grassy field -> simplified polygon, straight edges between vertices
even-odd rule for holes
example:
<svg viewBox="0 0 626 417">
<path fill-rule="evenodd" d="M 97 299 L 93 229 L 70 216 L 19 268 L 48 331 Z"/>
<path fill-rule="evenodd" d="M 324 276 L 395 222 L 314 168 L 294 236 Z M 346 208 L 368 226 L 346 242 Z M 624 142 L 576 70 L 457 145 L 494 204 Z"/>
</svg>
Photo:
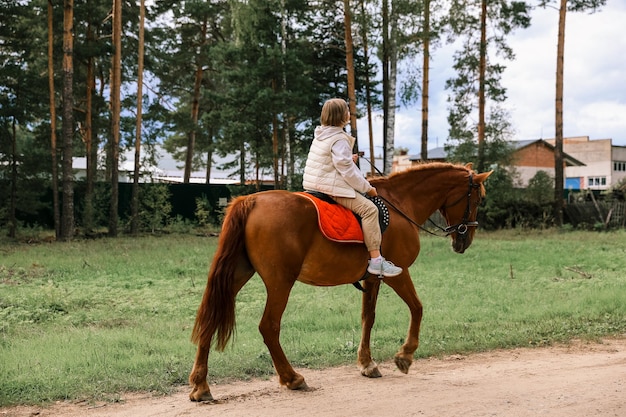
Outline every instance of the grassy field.
<svg viewBox="0 0 626 417">
<path fill-rule="evenodd" d="M 35 245 L 0 242 L 0 406 L 39 403 L 67 399 L 104 399 L 115 401 L 123 391 L 136 390 L 165 393 L 186 382 L 196 350 L 189 339 L 196 311 L 201 298 L 216 239 L 195 236 L 173 235 L 157 237 L 106 239 Z M 452 253 L 448 239 L 422 235 L 422 253 L 410 270 L 425 308 L 420 347 L 415 356 L 420 357 L 520 346 L 538 346 L 580 338 L 592 339 L 626 333 L 626 233 L 561 232 L 555 231 L 531 232 L 507 231 L 495 233 L 479 232 L 472 246 L 463 256 Z M 295 366 L 318 368 L 355 362 L 360 332 L 360 293 L 351 286 L 317 288 L 296 284 L 284 318 L 281 338 L 285 351 Z M 223 353 L 213 352 L 209 358 L 210 382 L 273 375 L 271 360 L 257 329 L 265 301 L 265 291 L 260 279 L 254 278 L 239 294 L 237 308 L 237 334 L 233 344 Z M 403 341 L 408 325 L 408 309 L 388 286 L 382 286 L 377 312 L 377 320 L 372 337 L 373 354 L 378 361 L 390 359 Z"/>
</svg>

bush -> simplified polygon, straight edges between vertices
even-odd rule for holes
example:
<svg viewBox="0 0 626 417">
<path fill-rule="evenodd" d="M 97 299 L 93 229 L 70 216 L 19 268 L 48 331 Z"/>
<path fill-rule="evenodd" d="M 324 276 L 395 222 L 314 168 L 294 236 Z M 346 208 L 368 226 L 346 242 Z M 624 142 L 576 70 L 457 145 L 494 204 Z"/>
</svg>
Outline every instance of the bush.
<svg viewBox="0 0 626 417">
<path fill-rule="evenodd" d="M 212 217 L 211 215 L 213 208 L 205 194 L 202 194 L 202 196 L 196 198 L 196 209 L 194 213 L 196 217 L 199 226 L 205 227 L 211 224 Z"/>
<path fill-rule="evenodd" d="M 143 230 L 148 230 L 152 233 L 163 228 L 168 222 L 172 208 L 170 201 L 171 195 L 167 184 L 152 184 L 141 188 L 140 201 L 140 211 L 139 209 L 140 223 Z"/>
<path fill-rule="evenodd" d="M 541 206 L 551 206 L 554 200 L 554 179 L 546 171 L 538 171 L 533 178 L 530 179 L 525 192 L 525 199 L 528 201 Z"/>
<path fill-rule="evenodd" d="M 194 228 L 194 224 L 190 219 L 186 219 L 179 215 L 176 216 L 176 217 L 169 220 L 166 228 L 167 232 L 173 233 L 184 234 L 188 234 L 192 232 Z"/>
<path fill-rule="evenodd" d="M 503 169 L 496 169 L 488 179 L 487 194 L 483 207 L 479 211 L 479 222 L 482 227 L 488 230 L 495 230 L 507 228 L 545 228 L 553 225 L 552 204 L 554 196 L 553 181 L 547 173 L 540 171 L 530 180 L 527 189 L 514 188 L 514 176 L 510 173 Z"/>
</svg>

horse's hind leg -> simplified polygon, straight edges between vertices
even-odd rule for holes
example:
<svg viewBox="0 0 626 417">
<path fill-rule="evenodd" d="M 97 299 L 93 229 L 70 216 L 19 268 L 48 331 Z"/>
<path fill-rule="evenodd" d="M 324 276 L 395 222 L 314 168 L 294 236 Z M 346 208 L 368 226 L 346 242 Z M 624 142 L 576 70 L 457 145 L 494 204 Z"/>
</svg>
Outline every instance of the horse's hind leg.
<svg viewBox="0 0 626 417">
<path fill-rule="evenodd" d="M 214 401 L 207 382 L 208 366 L 208 356 L 210 351 L 211 339 L 207 343 L 203 344 L 199 343 L 197 350 L 193 367 L 189 377 L 189 382 L 192 387 L 192 390 L 189 396 L 191 401 Z M 234 297 L 249 280 L 253 276 L 254 271 L 248 263 L 241 261 L 238 265 L 237 271 L 234 278 Z"/>
<path fill-rule="evenodd" d="M 272 358 L 275 369 L 279 377 L 279 383 L 293 390 L 306 388 L 304 377 L 295 371 L 288 360 L 280 344 L 280 327 L 281 319 L 287 304 L 289 295 L 294 282 L 287 284 L 279 283 L 274 286 L 267 282 L 266 284 L 268 295 L 264 313 L 259 325 L 259 330 L 268 349 Z"/>
<path fill-rule="evenodd" d="M 189 381 L 192 387 L 192 391 L 189 396 L 191 401 L 214 401 L 207 381 L 208 366 L 207 365 L 209 349 L 202 346 L 198 345 L 194 365 L 189 377 Z"/>
<path fill-rule="evenodd" d="M 369 279 L 363 282 L 365 291 L 362 300 L 362 315 L 361 319 L 362 333 L 357 355 L 357 365 L 362 375 L 372 378 L 380 377 L 382 376 L 375 361 L 371 358 L 370 341 L 371 332 L 375 319 L 375 311 L 380 285 L 380 280 Z"/>
</svg>

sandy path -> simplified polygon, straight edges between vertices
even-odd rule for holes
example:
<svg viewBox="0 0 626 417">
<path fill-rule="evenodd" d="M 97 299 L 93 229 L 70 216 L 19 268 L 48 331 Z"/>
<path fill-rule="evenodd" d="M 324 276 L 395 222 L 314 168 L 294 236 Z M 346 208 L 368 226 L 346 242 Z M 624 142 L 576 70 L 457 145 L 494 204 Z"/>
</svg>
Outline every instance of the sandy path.
<svg viewBox="0 0 626 417">
<path fill-rule="evenodd" d="M 278 386 L 276 378 L 212 386 L 212 392 L 217 401 L 208 405 L 189 402 L 187 387 L 168 397 L 153 397 L 148 394 L 125 394 L 121 403 L 96 405 L 59 403 L 46 408 L 28 407 L 0 409 L 0 416 L 92 417 L 179 416 L 193 417 L 218 416 L 256 416 L 260 417 L 291 416 L 465 416 L 557 416 L 561 417 L 580 416 L 626 416 L 626 339 L 610 339 L 600 344 L 574 343 L 568 346 L 527 349 L 503 350 L 465 356 L 452 356 L 439 359 L 424 359 L 415 361 L 408 375 L 401 374 L 391 362 L 380 365 L 384 378 L 370 379 L 360 376 L 355 366 L 343 367 L 324 370 L 301 370 L 310 388 L 306 391 L 290 391 Z"/>
</svg>

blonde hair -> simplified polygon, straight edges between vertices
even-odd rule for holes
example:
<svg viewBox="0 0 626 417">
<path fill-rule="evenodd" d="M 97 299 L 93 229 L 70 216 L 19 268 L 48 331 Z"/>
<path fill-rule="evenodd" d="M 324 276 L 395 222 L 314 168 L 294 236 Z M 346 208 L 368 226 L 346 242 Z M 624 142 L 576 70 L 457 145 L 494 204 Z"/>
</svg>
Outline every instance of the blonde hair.
<svg viewBox="0 0 626 417">
<path fill-rule="evenodd" d="M 342 99 L 338 98 L 334 98 L 326 101 L 322 108 L 321 114 L 320 121 L 323 126 L 337 126 L 342 127 L 346 124 L 348 120 L 347 114 L 348 110 L 349 112 L 347 103 Z"/>
</svg>

